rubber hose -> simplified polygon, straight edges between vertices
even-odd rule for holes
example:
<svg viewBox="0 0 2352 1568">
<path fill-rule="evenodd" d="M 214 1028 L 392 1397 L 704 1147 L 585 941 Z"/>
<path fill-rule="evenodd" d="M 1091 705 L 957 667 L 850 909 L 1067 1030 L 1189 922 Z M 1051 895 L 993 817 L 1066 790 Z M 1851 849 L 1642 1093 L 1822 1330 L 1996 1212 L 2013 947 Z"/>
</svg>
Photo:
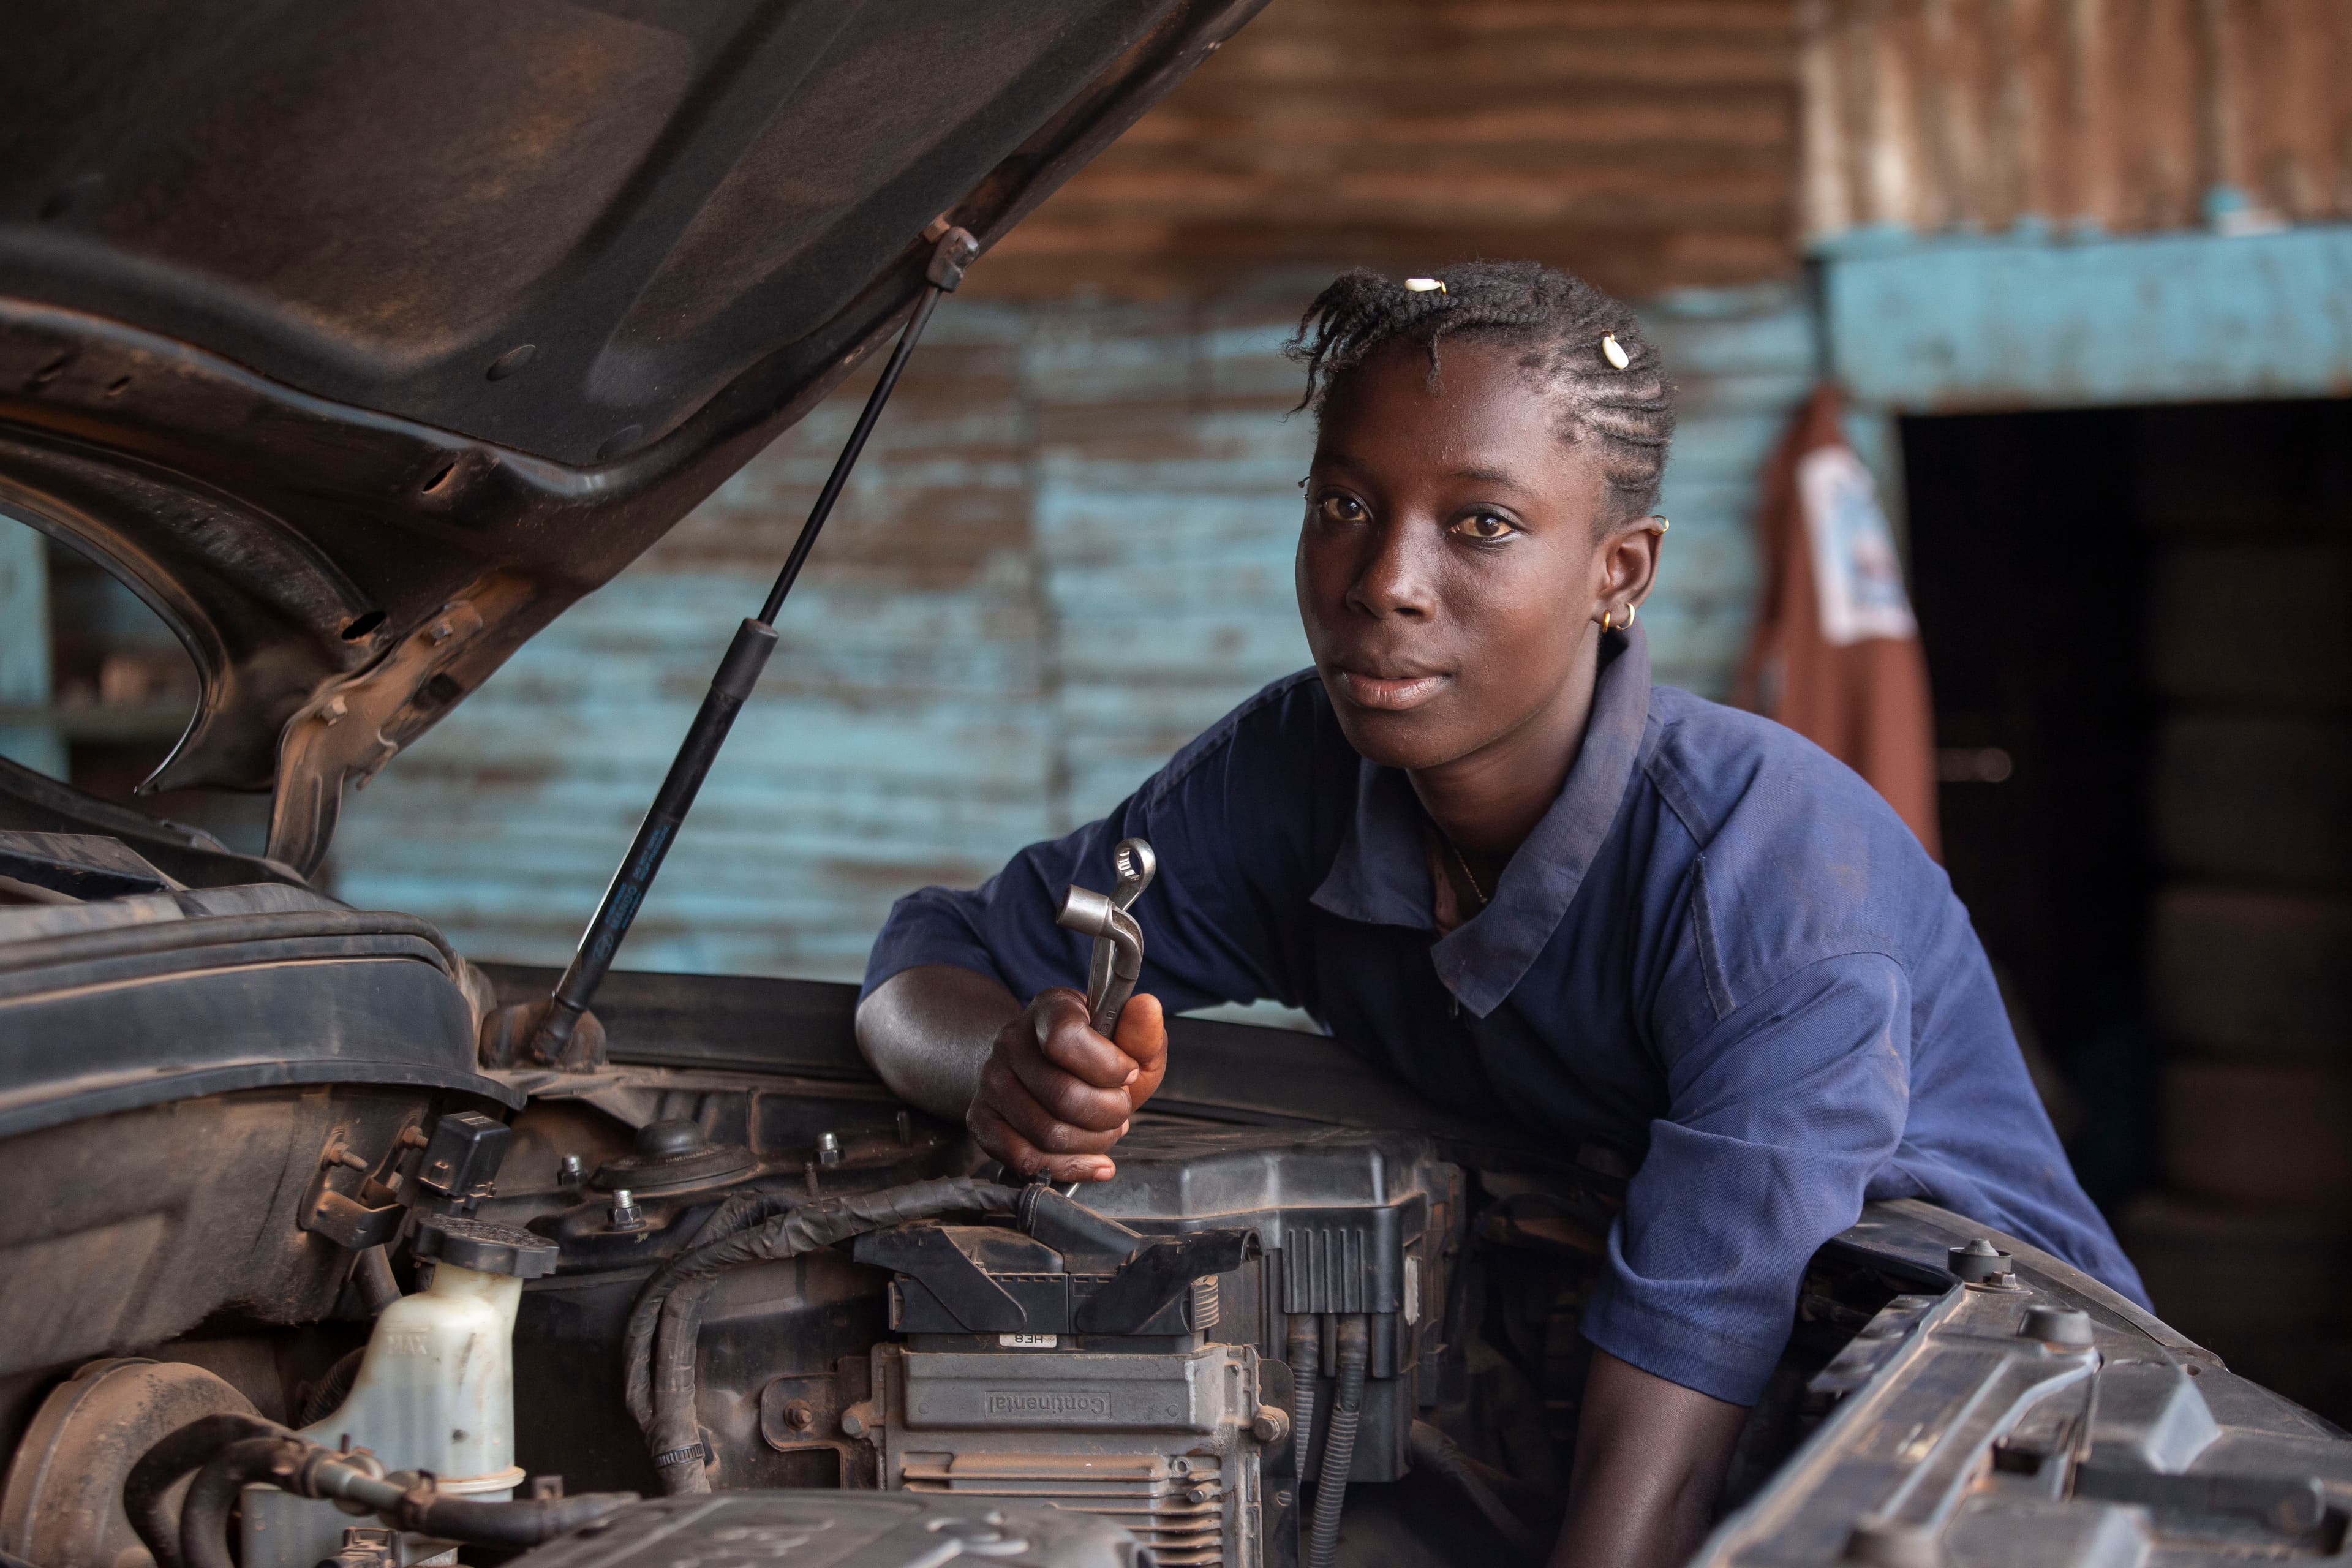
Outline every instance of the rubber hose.
<svg viewBox="0 0 2352 1568">
<path fill-rule="evenodd" d="M 646 1282 L 625 1336 L 625 1394 L 633 1415 L 645 1410 L 640 1424 L 656 1455 L 672 1454 L 689 1444 L 700 1449 L 694 1359 L 707 1289 L 686 1294 L 683 1286 L 739 1266 L 788 1258 L 889 1226 L 955 1213 L 1008 1213 L 1019 1195 L 1014 1188 L 971 1178 L 943 1178 L 875 1192 L 804 1201 L 784 1215 L 717 1240 L 697 1246 Z M 655 1378 L 652 1339 L 656 1327 L 672 1347 L 664 1379 Z M 665 1485 L 694 1489 L 677 1462 L 664 1468 Z M 678 1439 L 665 1443 L 659 1434 Z"/>
<path fill-rule="evenodd" d="M 182 1508 L 179 1531 L 181 1557 L 185 1568 L 236 1568 L 227 1541 L 230 1515 L 245 1486 L 253 1481 L 279 1479 L 314 1446 L 291 1436 L 246 1438 L 233 1443 L 205 1464 L 192 1481 Z"/>
<path fill-rule="evenodd" d="M 530 1548 L 557 1539 L 638 1500 L 634 1493 L 588 1493 L 559 1499 L 487 1501 L 459 1498 L 441 1498 L 408 1512 L 408 1526 L 423 1535 L 483 1547 Z"/>
<path fill-rule="evenodd" d="M 655 1419 L 646 1435 L 665 1495 L 699 1494 L 711 1490 L 698 1417 L 697 1393 L 697 1362 L 698 1330 L 704 1305 L 715 1286 L 715 1279 L 702 1278 L 685 1280 L 667 1300 L 656 1341 L 652 1382 Z"/>
<path fill-rule="evenodd" d="M 1293 1375 L 1295 1389 L 1294 1402 L 1293 1448 L 1296 1473 L 1303 1479 L 1309 1476 L 1318 1393 L 1321 1330 L 1319 1314 L 1295 1313 L 1290 1316 L 1286 1340 L 1286 1354 Z"/>
<path fill-rule="evenodd" d="M 366 1352 L 364 1345 L 348 1352 L 333 1363 L 304 1401 L 298 1416 L 299 1425 L 304 1427 L 315 1426 L 333 1414 L 350 1396 Z"/>
<path fill-rule="evenodd" d="M 696 1276 L 717 1246 L 801 1209 L 823 1205 L 835 1210 L 846 1204 L 876 1204 L 905 1193 L 939 1186 L 940 1183 L 918 1183 L 869 1194 L 812 1199 L 802 1194 L 742 1194 L 727 1199 L 706 1219 L 686 1248 L 656 1272 L 642 1288 L 625 1331 L 623 1346 L 625 1399 L 632 1416 L 643 1430 L 649 1430 L 655 1419 L 650 1379 L 654 1343 L 667 1297 L 683 1279 Z M 996 1213 L 982 1203 L 964 1205 L 950 1202 L 936 1212 L 950 1212 L 961 1206 Z M 997 1184 L 957 1178 L 956 1184 L 990 1191 Z"/>
<path fill-rule="evenodd" d="M 632 1416 L 644 1430 L 654 1419 L 650 1384 L 650 1357 L 664 1303 L 681 1277 L 679 1270 L 701 1249 L 813 1201 L 801 1194 L 738 1194 L 728 1198 L 712 1211 L 677 1255 L 656 1270 L 640 1291 L 624 1334 L 625 1397 Z"/>
<path fill-rule="evenodd" d="M 362 1300 L 362 1306 L 370 1317 L 377 1316 L 393 1302 L 401 1299 L 403 1293 L 393 1271 L 384 1247 L 380 1245 L 362 1250 L 356 1257 L 352 1278 Z"/>
<path fill-rule="evenodd" d="M 233 1568 L 227 1540 L 229 1516 L 244 1486 L 264 1480 L 302 1497 L 354 1502 L 395 1529 L 486 1548 L 526 1548 L 544 1543 L 638 1500 L 635 1493 L 585 1493 L 561 1499 L 492 1500 L 444 1497 L 436 1490 L 430 1477 L 415 1471 L 381 1477 L 345 1462 L 345 1456 L 291 1434 L 235 1441 L 207 1462 L 191 1484 L 181 1519 L 179 1556 L 187 1568 Z"/>
<path fill-rule="evenodd" d="M 1307 1568 L 1333 1568 L 1339 1530 L 1360 1413 L 1369 1359 L 1369 1327 L 1363 1314 L 1349 1314 L 1339 1321 L 1337 1382 L 1305 1561 Z"/>
<path fill-rule="evenodd" d="M 394 1530 L 494 1548 L 525 1548 L 543 1543 L 638 1500 L 635 1492 L 584 1493 L 566 1498 L 494 1500 L 445 1497 L 436 1490 L 430 1476 L 411 1470 L 381 1477 L 347 1462 L 344 1455 L 295 1437 L 285 1460 L 268 1478 L 299 1496 L 355 1505 Z"/>
<path fill-rule="evenodd" d="M 1451 1483 L 1513 1548 L 1530 1552 L 1538 1552 L 1543 1544 L 1540 1537 L 1507 1505 L 1481 1472 L 1483 1468 L 1442 1431 L 1429 1422 L 1413 1421 L 1409 1431 L 1409 1448 L 1414 1462 L 1425 1465 Z"/>
<path fill-rule="evenodd" d="M 218 1414 L 199 1418 L 173 1431 L 153 1444 L 132 1468 L 125 1480 L 122 1496 L 126 1517 L 159 1568 L 183 1568 L 178 1521 L 167 1510 L 168 1494 L 178 1482 L 234 1442 L 255 1437 L 288 1436 L 285 1428 L 255 1415 Z"/>
</svg>

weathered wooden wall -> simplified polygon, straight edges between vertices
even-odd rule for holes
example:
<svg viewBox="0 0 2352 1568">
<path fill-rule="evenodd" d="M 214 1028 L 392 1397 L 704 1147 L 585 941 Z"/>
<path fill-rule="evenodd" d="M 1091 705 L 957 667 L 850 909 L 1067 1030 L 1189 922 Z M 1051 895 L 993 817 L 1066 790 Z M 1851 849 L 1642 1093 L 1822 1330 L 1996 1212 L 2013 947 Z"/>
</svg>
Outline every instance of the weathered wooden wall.
<svg viewBox="0 0 2352 1568">
<path fill-rule="evenodd" d="M 2218 226 L 2225 230 L 2352 217 L 2352 6 L 2340 0 L 1806 0 L 1801 9 L 1804 148 L 1803 229 L 1816 238 L 1856 227 L 2000 231 L 2025 222 L 2112 233 Z"/>
<path fill-rule="evenodd" d="M 963 296 L 943 310 L 782 623 L 783 644 L 647 908 L 625 962 L 642 966 L 853 975 L 890 900 L 921 881 L 972 882 L 1021 845 L 1097 814 L 1249 690 L 1306 662 L 1289 584 L 1299 477 L 1311 438 L 1279 341 L 1329 270 L 1354 263 L 1417 270 L 1465 256 L 1537 256 L 1647 302 L 1690 402 L 1664 502 L 1674 521 L 1666 584 L 1646 614 L 1664 676 L 1719 692 L 1744 635 L 1754 575 L 1746 530 L 1754 476 L 1812 366 L 1811 330 L 1796 291 L 1797 77 L 1793 0 L 1281 0 L 976 267 Z M 861 394 L 852 386 L 753 464 L 628 574 L 571 612 L 351 806 L 331 866 L 343 897 L 426 913 L 478 956 L 553 960 L 567 951 L 654 786 L 728 635 L 781 556 Z"/>
<path fill-rule="evenodd" d="M 781 623 L 782 643 L 639 921 L 630 966 L 853 976 L 890 900 L 923 881 L 976 882 L 1020 846 L 1097 815 L 1257 685 L 1305 664 L 1289 573 L 1310 424 L 1288 414 L 1299 382 L 1278 349 L 1286 327 L 1262 304 L 1194 300 L 1033 304 L 959 300 L 943 308 Z M 332 886 L 352 902 L 425 913 L 477 957 L 558 960 L 569 950 L 681 734 L 721 648 L 780 560 L 864 392 L 852 384 L 755 461 L 623 577 L 572 610 L 349 805 L 330 867 Z M 1651 310 L 1691 401 L 1662 502 L 1674 519 L 1665 584 L 1645 614 L 1662 677 L 1719 691 L 1744 633 L 1754 578 L 1745 520 L 1749 486 L 1811 361 L 1809 328 L 1790 289 L 1684 294 Z"/>
<path fill-rule="evenodd" d="M 1090 288 L 1122 296 L 1210 293 L 1276 272 L 1360 264 L 1412 272 L 1473 257 L 1535 257 L 1624 293 L 1744 283 L 1796 270 L 1795 172 L 1798 106 L 1793 0 L 1275 0 L 1237 37 L 998 247 L 976 288 L 1043 299 Z"/>
</svg>

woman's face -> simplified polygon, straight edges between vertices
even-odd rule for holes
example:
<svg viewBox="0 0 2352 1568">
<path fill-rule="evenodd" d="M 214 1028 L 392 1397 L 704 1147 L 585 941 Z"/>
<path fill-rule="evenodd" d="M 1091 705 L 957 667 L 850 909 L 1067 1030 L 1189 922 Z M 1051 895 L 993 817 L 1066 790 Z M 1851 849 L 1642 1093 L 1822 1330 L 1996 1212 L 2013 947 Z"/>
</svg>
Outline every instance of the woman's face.
<svg viewBox="0 0 2352 1568">
<path fill-rule="evenodd" d="M 1335 382 L 1325 401 L 1297 562 L 1297 591 L 1308 643 L 1344 731 L 1360 754 L 1381 764 L 1419 771 L 1462 759 L 1517 732 L 1591 674 L 1598 616 L 1645 594 L 1654 564 L 1654 539 L 1638 524 L 1601 532 L 1607 487 L 1585 446 L 1562 439 L 1559 410 L 1507 345 L 1471 339 L 1446 341 L 1435 385 L 1423 346 L 1392 342 Z"/>
</svg>

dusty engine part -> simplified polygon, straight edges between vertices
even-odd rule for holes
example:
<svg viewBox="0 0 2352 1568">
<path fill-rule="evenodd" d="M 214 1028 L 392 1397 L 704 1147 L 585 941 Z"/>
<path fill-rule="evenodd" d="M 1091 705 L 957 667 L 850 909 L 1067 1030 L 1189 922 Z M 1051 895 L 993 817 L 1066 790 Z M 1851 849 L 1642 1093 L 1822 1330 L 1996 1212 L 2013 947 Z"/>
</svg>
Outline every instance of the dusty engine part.
<svg viewBox="0 0 2352 1568">
<path fill-rule="evenodd" d="M 123 1508 L 123 1484 L 132 1467 L 160 1438 L 199 1418 L 218 1414 L 254 1415 L 247 1398 L 214 1373 L 188 1364 L 125 1357 L 89 1363 L 48 1394 L 14 1458 L 0 1500 L 0 1549 L 43 1568 L 116 1568 L 122 1552 L 140 1550 L 138 1537 Z M 184 1482 L 169 1496 L 169 1507 L 176 1514 Z"/>
<path fill-rule="evenodd" d="M 1022 1191 L 1014 1226 L 917 1223 L 861 1237 L 854 1257 L 894 1270 L 890 1319 L 909 1342 L 878 1347 L 871 1359 L 871 1400 L 841 1413 L 841 1426 L 875 1443 L 883 1488 L 948 1495 L 982 1507 L 1016 1500 L 1043 1502 L 1120 1524 L 1165 1563 L 1255 1564 L 1267 1560 L 1265 1542 L 1291 1540 L 1296 1489 L 1285 1487 L 1268 1519 L 1265 1449 L 1279 1444 L 1276 1471 L 1287 1474 L 1288 1402 L 1269 1405 L 1255 1347 L 1208 1342 L 1214 1293 L 1199 1283 L 1238 1269 L 1259 1252 L 1255 1232 L 1231 1226 L 1150 1237 L 1100 1215 L 1048 1185 L 1034 1183 Z"/>
<path fill-rule="evenodd" d="M 670 1118 L 647 1123 L 637 1131 L 633 1153 L 603 1163 L 589 1184 L 603 1192 L 664 1195 L 730 1186 L 757 1174 L 761 1166 L 751 1152 L 742 1146 L 710 1142 L 700 1125 L 687 1118 Z"/>
<path fill-rule="evenodd" d="M 952 1561 L 1023 1568 L 1144 1568 L 1145 1560 L 1133 1542 L 1105 1523 L 1050 1509 L 977 1507 L 959 1500 L 801 1491 L 743 1491 L 645 1501 L 625 1508 L 571 1537 L 540 1548 L 517 1560 L 530 1568 L 667 1568 L 680 1563 L 808 1562 L 832 1568 L 929 1568 Z"/>
<path fill-rule="evenodd" d="M 124 1489 L 126 1509 L 155 1568 L 228 1568 L 262 1560 L 257 1553 L 299 1562 L 298 1546 L 255 1524 L 255 1503 L 273 1497 L 333 1506 L 342 1516 L 374 1517 L 397 1535 L 390 1544 L 367 1537 L 353 1542 L 343 1526 L 325 1532 L 312 1562 L 330 1562 L 349 1555 L 362 1564 L 380 1559 L 412 1564 L 439 1557 L 454 1545 L 517 1550 L 539 1545 L 594 1522 L 637 1500 L 634 1492 L 563 1496 L 560 1485 L 536 1489 L 527 1500 L 453 1492 L 430 1470 L 389 1471 L 369 1449 L 328 1448 L 267 1421 L 233 1415 L 201 1417 L 159 1440 L 135 1465 Z M 233 1558 L 227 1541 L 240 1500 L 246 1510 L 241 1531 L 247 1552 Z M 175 1517 L 160 1504 L 170 1490 L 184 1482 L 184 1498 Z M 282 1528 L 289 1516 L 273 1510 L 268 1522 Z"/>
<path fill-rule="evenodd" d="M 537 1101 L 516 1121 L 516 1148 L 482 1216 L 528 1227 L 559 1245 L 558 1274 L 528 1282 L 515 1334 L 517 1387 L 535 1390 L 516 1407 L 518 1460 L 535 1473 L 562 1474 L 573 1489 L 660 1491 L 661 1477 L 620 1394 L 619 1349 L 633 1306 L 648 1274 L 703 1237 L 703 1226 L 733 1197 L 807 1197 L 806 1167 L 817 1167 L 824 1196 L 874 1192 L 946 1173 L 955 1145 L 950 1129 L 908 1113 L 886 1097 L 852 1086 L 834 1094 L 778 1091 L 751 1074 L 633 1068 L 628 1094 L 646 1120 L 629 1124 L 578 1100 Z M 699 1347 L 700 1416 L 713 1484 L 723 1489 L 872 1485 L 872 1449 L 840 1436 L 831 1412 L 864 1395 L 862 1383 L 846 1399 L 833 1392 L 834 1370 L 846 1359 L 862 1368 L 874 1343 L 886 1335 L 885 1276 L 829 1247 L 789 1262 L 747 1268 L 723 1276 L 704 1309 Z M 757 1175 L 721 1188 L 632 1193 L 643 1227 L 616 1230 L 611 1215 L 618 1194 L 562 1178 L 566 1157 L 577 1157 L 584 1174 L 634 1155 L 638 1126 L 684 1120 L 704 1129 L 708 1143 L 749 1149 L 761 1163 Z M 823 1417 L 804 1430 L 761 1415 L 794 1398 L 807 1398 Z M 822 1163 L 828 1132 L 839 1157 Z"/>
<path fill-rule="evenodd" d="M 552 1273 L 559 1251 L 555 1245 L 530 1233 L 450 1214 L 425 1218 L 415 1238 L 416 1251 L 436 1262 L 430 1285 L 393 1303 L 381 1313 L 348 1395 L 319 1423 L 296 1436 L 329 1447 L 354 1446 L 371 1452 L 381 1465 L 433 1474 L 439 1490 L 452 1497 L 502 1500 L 526 1478 L 513 1460 L 514 1399 L 511 1336 L 524 1280 Z M 328 1505 L 258 1484 L 244 1494 L 242 1563 L 248 1568 L 304 1568 L 334 1555 L 346 1521 Z M 436 1552 L 403 1540 L 402 1562 Z"/>
<path fill-rule="evenodd" d="M 1055 1351 L 926 1352 L 885 1345 L 875 1352 L 872 1415 L 884 1488 L 942 1496 L 976 1509 L 1040 1503 L 1118 1525 L 1146 1545 L 1161 1563 L 1244 1565 L 1287 1561 L 1278 1543 L 1295 1536 L 1290 1506 L 1265 1494 L 1287 1490 L 1283 1477 L 1266 1477 L 1261 1430 L 1274 1436 L 1287 1431 L 1287 1421 L 1261 1420 L 1260 1363 L 1249 1346 L 1207 1344 L 1170 1352 Z"/>
<path fill-rule="evenodd" d="M 625 1398 L 650 1444 L 666 1493 L 709 1491 L 711 1454 L 700 1422 L 701 1324 L 709 1300 L 727 1273 L 799 1258 L 855 1237 L 863 1239 L 885 1226 L 928 1226 L 943 1215 L 1003 1213 L 1012 1208 L 1015 1194 L 1003 1184 L 970 1178 L 944 1178 L 868 1194 L 800 1200 L 782 1194 L 746 1194 L 730 1201 L 703 1225 L 691 1249 L 672 1259 L 646 1282 L 631 1311 L 624 1343 Z"/>
<path fill-rule="evenodd" d="M 1419 1136 L 1334 1129 L 1306 1132 L 1145 1123 L 1119 1143 L 1118 1177 L 1086 1191 L 1089 1206 L 1145 1234 L 1182 1234 L 1214 1226 L 1248 1228 L 1261 1238 L 1263 1253 L 1219 1277 L 1216 1340 L 1253 1345 L 1263 1358 L 1285 1360 L 1299 1376 L 1297 1443 L 1309 1477 L 1319 1477 L 1322 1442 L 1341 1369 L 1340 1337 L 1344 1319 L 1361 1315 L 1367 1337 L 1364 1388 L 1347 1479 L 1362 1482 L 1395 1481 L 1411 1468 L 1410 1430 L 1414 1413 L 1440 1402 L 1437 1374 L 1448 1331 L 1443 1309 L 1464 1221 L 1463 1175 Z"/>
</svg>

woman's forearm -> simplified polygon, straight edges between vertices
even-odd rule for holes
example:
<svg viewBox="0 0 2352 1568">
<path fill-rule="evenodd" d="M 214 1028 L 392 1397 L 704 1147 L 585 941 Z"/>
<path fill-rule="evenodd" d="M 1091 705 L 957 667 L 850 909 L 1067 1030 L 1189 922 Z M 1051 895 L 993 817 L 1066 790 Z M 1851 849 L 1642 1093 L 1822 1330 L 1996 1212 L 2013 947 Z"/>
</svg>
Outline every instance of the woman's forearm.
<svg viewBox="0 0 2352 1568">
<path fill-rule="evenodd" d="M 1596 1349 L 1586 1382 L 1566 1519 L 1549 1568 L 1666 1568 L 1687 1561 L 1702 1541 L 1748 1410 L 1668 1382 Z"/>
<path fill-rule="evenodd" d="M 1022 1014 L 1023 1004 L 994 978 L 952 965 L 924 965 L 903 971 L 877 988 L 858 1007 L 855 1025 L 860 1051 L 893 1092 L 915 1106 L 950 1121 L 963 1121 L 977 1089 L 981 1072 L 1003 1027 Z"/>
</svg>

